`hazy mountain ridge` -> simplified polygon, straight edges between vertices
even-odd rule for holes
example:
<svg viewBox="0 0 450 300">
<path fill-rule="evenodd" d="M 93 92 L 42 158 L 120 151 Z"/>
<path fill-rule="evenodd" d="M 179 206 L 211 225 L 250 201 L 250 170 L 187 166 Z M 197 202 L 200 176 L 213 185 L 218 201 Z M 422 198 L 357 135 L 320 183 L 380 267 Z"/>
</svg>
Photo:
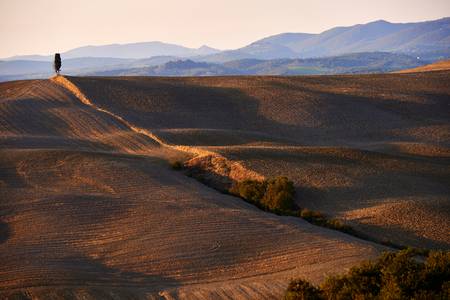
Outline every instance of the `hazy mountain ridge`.
<svg viewBox="0 0 450 300">
<path fill-rule="evenodd" d="M 61 55 L 63 59 L 67 59 L 89 57 L 110 57 L 126 59 L 143 59 L 158 56 L 173 56 L 184 57 L 204 55 L 209 55 L 221 52 L 222 51 L 204 45 L 198 48 L 199 49 L 184 47 L 184 46 L 156 41 L 146 42 L 122 44 L 114 44 L 93 46 L 93 45 L 78 47 L 62 53 Z M 53 55 L 25 55 L 23 56 L 15 56 L 3 59 L 8 61 L 15 60 L 25 60 L 48 61 L 53 61 Z"/>
<path fill-rule="evenodd" d="M 383 20 L 346 27 L 336 27 L 318 34 L 290 33 L 284 33 L 259 40 L 245 47 L 208 56 L 203 60 L 218 62 L 223 62 L 229 60 L 245 58 L 274 58 L 274 52 L 281 48 L 284 55 L 277 58 L 307 58 L 333 56 L 351 53 L 368 52 L 396 52 L 425 55 L 429 52 L 438 51 L 449 54 L 450 44 L 450 17 L 437 20 L 415 23 L 391 23 Z"/>
<path fill-rule="evenodd" d="M 239 75 L 243 74 L 272 75 L 359 73 L 387 72 L 416 67 L 444 59 L 450 58 L 450 17 L 437 20 L 415 23 L 391 23 L 383 20 L 346 27 L 336 27 L 318 34 L 296 33 L 284 33 L 264 38 L 239 49 L 223 51 L 205 46 L 196 49 L 168 43 L 152 42 L 81 47 L 62 53 L 63 62 L 62 73 L 73 75 L 165 75 L 169 76 L 206 75 Z M 51 56 L 28 55 L 9 58 L 0 61 L 0 81 L 33 78 L 44 78 L 52 75 Z M 193 65 L 191 61 L 187 69 L 184 63 L 179 62 L 187 60 L 197 62 L 206 62 L 210 65 Z M 164 65 L 172 61 L 177 66 Z M 255 60 L 252 65 L 248 65 L 251 60 Z"/>
<path fill-rule="evenodd" d="M 246 58 L 220 63 L 197 61 L 169 56 L 163 56 L 139 60 L 107 59 L 104 66 L 101 58 L 86 58 L 88 61 L 97 60 L 89 67 L 89 62 L 83 61 L 85 58 L 68 59 L 66 65 L 65 73 L 94 76 L 209 76 L 232 75 L 311 75 L 334 74 L 383 73 L 418 67 L 428 64 L 428 61 L 418 59 L 409 55 L 383 52 L 369 52 L 365 53 L 357 53 L 331 57 L 303 59 L 293 58 L 287 58 L 266 60 Z M 16 74 L 11 75 L 7 73 L 12 62 L 0 63 L 0 81 L 30 78 L 42 78 L 51 76 L 51 62 L 34 62 L 42 73 L 20 74 L 19 68 Z M 84 67 L 76 69 L 76 65 Z M 21 68 L 26 69 L 26 65 Z"/>
<path fill-rule="evenodd" d="M 231 75 L 284 75 L 339 74 L 376 73 L 390 72 L 402 69 L 406 66 L 413 68 L 426 64 L 426 62 L 410 56 L 402 54 L 398 54 L 378 52 L 370 53 L 358 53 L 333 57 L 304 59 L 274 59 L 270 60 L 248 59 L 243 59 L 231 61 L 222 64 L 218 63 L 202 62 L 190 60 L 182 60 L 172 61 L 156 66 L 91 72 L 83 75 L 108 76 L 208 76 Z"/>
</svg>

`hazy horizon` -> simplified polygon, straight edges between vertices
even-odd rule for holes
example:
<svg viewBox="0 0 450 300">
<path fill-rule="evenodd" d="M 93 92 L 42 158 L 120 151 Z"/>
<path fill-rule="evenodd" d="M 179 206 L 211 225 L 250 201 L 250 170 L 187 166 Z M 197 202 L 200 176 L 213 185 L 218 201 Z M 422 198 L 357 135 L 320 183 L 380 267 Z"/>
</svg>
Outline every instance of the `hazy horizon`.
<svg viewBox="0 0 450 300">
<path fill-rule="evenodd" d="M 168 1 L 161 3 L 154 1 L 129 1 L 125 4 L 113 3 L 103 0 L 78 2 L 43 0 L 30 2 L 20 1 L 0 1 L 0 33 L 3 43 L 0 53 L 0 57 L 9 57 L 17 55 L 48 54 L 65 51 L 78 47 L 89 45 L 120 44 L 159 41 L 195 48 L 205 45 L 223 50 L 242 47 L 258 39 L 284 32 L 318 33 L 336 26 L 350 26 L 356 24 L 366 23 L 382 19 L 394 23 L 405 23 L 439 19 L 450 15 L 450 4 L 446 1 L 437 0 L 430 4 L 415 0 L 411 1 L 400 0 L 393 4 L 386 0 L 373 1 L 353 1 L 349 0 L 330 3 L 323 1 L 309 2 L 287 0 L 270 3 L 251 0 L 241 4 L 237 0 L 225 1 Z"/>
</svg>

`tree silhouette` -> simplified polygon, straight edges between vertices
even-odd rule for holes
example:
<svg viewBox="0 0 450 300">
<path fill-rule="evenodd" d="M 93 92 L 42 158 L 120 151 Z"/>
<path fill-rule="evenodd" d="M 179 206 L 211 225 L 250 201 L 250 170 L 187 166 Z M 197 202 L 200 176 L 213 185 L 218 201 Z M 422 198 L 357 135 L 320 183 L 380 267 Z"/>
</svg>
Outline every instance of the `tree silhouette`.
<svg viewBox="0 0 450 300">
<path fill-rule="evenodd" d="M 54 59 L 54 69 L 57 74 L 59 74 L 61 66 L 61 57 L 59 53 L 56 53 Z"/>
</svg>

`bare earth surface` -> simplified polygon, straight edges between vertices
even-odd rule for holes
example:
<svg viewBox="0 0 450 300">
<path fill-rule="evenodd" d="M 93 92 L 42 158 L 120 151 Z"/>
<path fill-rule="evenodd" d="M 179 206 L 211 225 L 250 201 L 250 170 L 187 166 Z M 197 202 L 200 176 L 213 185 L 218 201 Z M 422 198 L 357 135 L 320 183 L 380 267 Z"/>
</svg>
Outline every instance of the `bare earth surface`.
<svg viewBox="0 0 450 300">
<path fill-rule="evenodd" d="M 360 261 L 373 257 L 386 248 L 338 232 L 314 226 L 298 218 L 278 216 L 261 211 L 237 198 L 222 194 L 169 168 L 168 161 L 206 158 L 217 154 L 232 162 L 235 173 L 257 176 L 287 175 L 296 182 L 298 204 L 344 219 L 357 229 L 376 238 L 421 247 L 450 249 L 450 228 L 449 71 L 422 74 L 304 77 L 126 78 L 58 78 L 50 80 L 20 81 L 0 84 L 0 296 L 19 294 L 40 298 L 60 297 L 82 299 L 98 298 L 201 299 L 279 299 L 291 277 L 302 277 L 317 282 L 330 274 L 343 272 Z"/>
<path fill-rule="evenodd" d="M 396 72 L 397 73 L 407 73 L 422 72 L 437 71 L 450 70 L 450 60 L 444 60 L 442 61 L 438 61 L 438 62 L 423 66 L 410 69 L 408 69 Z"/>
<path fill-rule="evenodd" d="M 83 92 L 99 106 L 121 115 L 136 125 L 154 132 L 164 142 L 176 145 L 196 146 L 222 155 L 263 176 L 285 175 L 295 181 L 298 190 L 297 201 L 300 206 L 321 211 L 329 215 L 347 220 L 355 228 L 377 239 L 417 247 L 450 248 L 450 138 L 450 71 L 407 74 L 365 75 L 353 76 L 265 77 L 154 78 L 135 77 L 129 78 L 70 78 Z"/>
</svg>

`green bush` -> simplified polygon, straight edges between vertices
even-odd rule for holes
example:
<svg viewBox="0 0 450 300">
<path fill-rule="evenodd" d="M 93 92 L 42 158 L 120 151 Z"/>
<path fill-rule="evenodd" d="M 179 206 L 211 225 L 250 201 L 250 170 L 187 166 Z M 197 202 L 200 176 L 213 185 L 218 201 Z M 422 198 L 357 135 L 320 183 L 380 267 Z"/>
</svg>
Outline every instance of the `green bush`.
<svg viewBox="0 0 450 300">
<path fill-rule="evenodd" d="M 264 195 L 266 191 L 267 186 L 267 182 L 265 181 L 262 182 L 254 180 L 243 180 L 245 181 L 235 183 L 231 189 L 230 188 L 230 193 L 237 195 L 250 202 L 255 204 L 260 202 Z"/>
<path fill-rule="evenodd" d="M 422 276 L 421 280 L 423 289 L 432 290 L 436 290 L 442 287 L 441 283 L 440 278 L 446 278 L 447 282 L 446 284 L 447 288 L 447 292 L 450 292 L 450 252 L 433 252 L 432 250 L 426 260 L 424 267 L 422 271 Z"/>
<path fill-rule="evenodd" d="M 172 169 L 176 170 L 180 170 L 183 169 L 183 163 L 179 161 L 175 161 L 171 163 L 171 165 Z"/>
<path fill-rule="evenodd" d="M 347 233 L 351 233 L 354 234 L 353 231 L 352 227 L 343 223 L 342 221 L 335 219 L 329 219 L 331 220 L 327 220 L 325 224 L 323 226 L 327 227 L 328 228 L 336 230 Z"/>
<path fill-rule="evenodd" d="M 295 189 L 292 181 L 290 181 L 285 177 L 275 177 L 277 178 L 262 181 L 252 180 L 246 180 L 234 183 L 229 192 L 244 199 L 249 202 L 254 204 L 259 207 L 275 212 L 288 212 L 294 207 L 294 201 Z"/>
<path fill-rule="evenodd" d="M 266 184 L 266 190 L 261 200 L 262 204 L 266 207 L 271 210 L 278 210 L 287 211 L 292 209 L 294 205 L 294 199 L 295 189 L 292 181 L 289 181 L 287 177 L 278 177 L 273 179 L 268 180 Z"/>
<path fill-rule="evenodd" d="M 314 223 L 325 222 L 326 220 L 325 216 L 320 213 L 321 212 L 314 211 L 307 209 L 302 209 L 300 212 L 300 217 L 312 223 Z"/>
<path fill-rule="evenodd" d="M 299 280 L 294 280 L 290 282 L 287 290 L 284 297 L 284 300 L 319 300 L 324 299 L 322 294 L 320 290 L 312 285 L 308 282 L 304 280 L 298 279 Z"/>
<path fill-rule="evenodd" d="M 358 266 L 354 267 L 345 275 L 328 277 L 314 292 L 324 299 L 442 299 L 449 299 L 450 291 L 450 252 L 432 251 L 424 262 L 417 260 L 415 250 L 407 249 L 396 252 L 383 253 L 375 262 L 365 262 Z M 285 294 L 285 299 L 306 299 L 301 296 L 307 291 L 311 291 L 309 283 L 296 280 L 291 282 Z"/>
<path fill-rule="evenodd" d="M 381 273 L 378 265 L 368 262 L 364 262 L 360 266 L 352 268 L 347 276 L 336 276 L 327 278 L 320 288 L 328 300 L 329 299 L 373 299 L 380 293 L 380 287 Z"/>
<path fill-rule="evenodd" d="M 319 212 L 310 210 L 308 209 L 302 209 L 300 212 L 300 217 L 304 219 L 313 224 L 325 227 L 343 232 L 350 233 L 354 233 L 352 228 L 350 226 L 346 225 L 341 221 L 336 219 L 327 219 L 326 216 Z"/>
</svg>

